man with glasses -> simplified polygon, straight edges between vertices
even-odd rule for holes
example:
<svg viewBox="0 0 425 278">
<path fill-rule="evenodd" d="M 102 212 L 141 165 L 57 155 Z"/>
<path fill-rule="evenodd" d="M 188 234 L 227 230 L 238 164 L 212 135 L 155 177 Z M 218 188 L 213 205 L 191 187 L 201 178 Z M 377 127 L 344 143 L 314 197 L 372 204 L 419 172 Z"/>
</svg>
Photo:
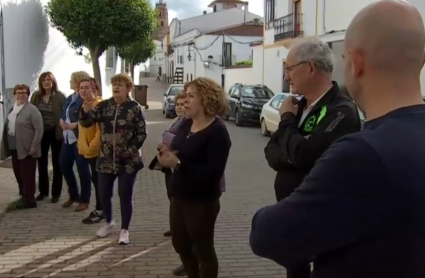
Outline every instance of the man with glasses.
<svg viewBox="0 0 425 278">
<path fill-rule="evenodd" d="M 285 79 L 291 87 L 291 93 L 302 96 L 300 100 L 292 96 L 286 98 L 282 103 L 280 109 L 281 120 L 278 129 L 272 136 L 265 149 L 265 155 L 270 167 L 277 171 L 274 188 L 277 202 L 287 198 L 302 182 L 304 178 L 310 171 L 316 162 L 335 140 L 343 136 L 361 130 L 361 123 L 356 106 L 347 94 L 340 92 L 338 84 L 332 81 L 333 59 L 333 53 L 327 44 L 316 38 L 306 38 L 295 43 L 288 54 L 286 64 Z M 287 269 L 287 278 L 310 278 L 310 264 L 307 262 L 302 265 Z"/>
</svg>

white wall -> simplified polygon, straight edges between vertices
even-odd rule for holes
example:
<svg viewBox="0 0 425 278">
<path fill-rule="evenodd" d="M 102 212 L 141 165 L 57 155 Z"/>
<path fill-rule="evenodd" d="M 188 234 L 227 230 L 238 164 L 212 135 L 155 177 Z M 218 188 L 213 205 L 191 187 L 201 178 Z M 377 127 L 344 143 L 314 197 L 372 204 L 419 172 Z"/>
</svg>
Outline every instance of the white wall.
<svg viewBox="0 0 425 278">
<path fill-rule="evenodd" d="M 264 77 L 264 85 L 268 86 L 274 93 L 282 92 L 283 76 L 283 63 L 286 58 L 287 54 L 290 51 L 284 47 L 277 47 L 265 49 L 264 54 L 264 64 L 265 68 Z"/>
<path fill-rule="evenodd" d="M 253 74 L 252 77 L 255 84 L 264 84 L 264 75 L 263 77 L 264 71 L 263 73 L 264 66 L 263 51 L 263 47 L 264 46 L 260 45 L 258 46 L 252 47 L 253 55 L 253 65 L 252 70 Z"/>
<path fill-rule="evenodd" d="M 231 68 L 225 69 L 225 84 L 224 89 L 227 93 L 235 83 L 240 83 L 246 85 L 251 85 L 258 84 L 258 82 L 255 82 L 254 79 L 253 67 L 244 67 L 238 68 L 234 67 L 236 68 Z"/>
<path fill-rule="evenodd" d="M 222 76 L 221 76 L 224 72 L 224 68 L 218 65 L 222 63 L 221 59 L 222 53 L 222 45 L 223 41 L 221 37 L 216 41 L 217 36 L 209 36 L 205 35 L 195 39 L 195 45 L 199 48 L 210 45 L 215 40 L 216 40 L 210 47 L 204 50 L 195 51 L 196 59 L 196 69 L 197 67 L 196 77 L 203 75 L 212 79 L 221 84 Z M 248 43 L 260 41 L 263 37 L 250 37 L 232 36 L 233 39 L 244 44 L 238 43 L 225 36 L 224 41 L 232 43 L 232 61 L 234 66 L 238 62 L 249 60 L 252 60 L 253 52 Z M 202 62 L 207 60 L 209 55 L 213 56 L 213 60 L 215 64 L 211 64 L 209 68 L 205 69 L 203 66 Z M 192 68 L 186 66 L 185 73 Z"/>
</svg>

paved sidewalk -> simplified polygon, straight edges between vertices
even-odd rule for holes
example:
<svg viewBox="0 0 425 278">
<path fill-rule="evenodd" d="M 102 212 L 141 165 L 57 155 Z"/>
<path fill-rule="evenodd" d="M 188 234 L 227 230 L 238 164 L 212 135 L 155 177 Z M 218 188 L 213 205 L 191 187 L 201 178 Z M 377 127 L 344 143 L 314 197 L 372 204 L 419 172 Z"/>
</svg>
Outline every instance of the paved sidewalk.
<svg viewBox="0 0 425 278">
<path fill-rule="evenodd" d="M 104 239 L 97 239 L 94 235 L 101 225 L 84 225 L 80 222 L 91 210 L 75 213 L 73 209 L 62 209 L 60 204 L 51 204 L 48 200 L 39 203 L 38 209 L 7 213 L 0 221 L 0 277 L 66 277 L 89 278 L 99 277 L 122 278 L 169 278 L 172 269 L 179 265 L 179 259 L 174 251 L 169 238 L 164 238 L 162 234 L 168 229 L 168 215 L 169 203 L 166 196 L 164 180 L 162 173 L 145 169 L 139 175 L 136 183 L 134 200 L 135 208 L 130 230 L 131 243 L 127 246 L 117 245 L 118 233 Z M 257 129 L 235 127 L 232 122 L 227 125 L 233 142 L 232 151 L 226 173 L 226 181 L 228 190 L 221 199 L 221 210 L 216 227 L 216 248 L 220 266 L 220 277 L 251 278 L 262 278 L 287 277 L 282 267 L 253 255 L 248 244 L 248 238 L 253 213 L 259 208 L 274 201 L 272 180 L 275 174 L 269 170 L 264 160 L 262 152 L 266 139 L 262 137 Z M 170 124 L 170 120 L 165 120 L 160 110 L 149 109 L 145 114 L 148 125 L 148 138 L 143 148 L 145 164 L 149 163 L 156 154 L 155 150 L 162 132 Z M 150 107 L 160 107 L 164 84 L 152 84 L 151 80 L 146 80 L 150 84 L 149 100 L 159 102 Z M 114 215 L 119 225 L 120 221 L 118 195 L 115 189 L 114 208 Z M 64 192 L 61 202 L 65 201 L 66 193 Z"/>
</svg>

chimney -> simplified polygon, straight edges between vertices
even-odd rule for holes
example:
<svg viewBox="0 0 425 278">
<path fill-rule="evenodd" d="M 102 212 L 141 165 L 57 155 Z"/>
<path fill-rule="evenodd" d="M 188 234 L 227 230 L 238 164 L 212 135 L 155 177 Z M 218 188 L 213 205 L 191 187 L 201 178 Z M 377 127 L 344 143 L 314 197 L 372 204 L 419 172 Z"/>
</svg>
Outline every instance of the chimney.
<svg viewBox="0 0 425 278">
<path fill-rule="evenodd" d="M 207 13 L 207 11 L 203 11 L 203 14 L 206 15 Z"/>
</svg>

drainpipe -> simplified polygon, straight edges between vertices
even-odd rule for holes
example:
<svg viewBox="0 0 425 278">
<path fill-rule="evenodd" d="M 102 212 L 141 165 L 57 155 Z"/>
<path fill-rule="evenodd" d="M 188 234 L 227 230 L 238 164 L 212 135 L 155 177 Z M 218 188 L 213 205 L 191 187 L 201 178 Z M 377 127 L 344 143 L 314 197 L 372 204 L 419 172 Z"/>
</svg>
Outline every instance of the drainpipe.
<svg viewBox="0 0 425 278">
<path fill-rule="evenodd" d="M 315 36 L 318 36 L 318 27 L 319 11 L 318 7 L 319 5 L 319 0 L 316 0 L 316 16 L 315 31 Z"/>
<path fill-rule="evenodd" d="M 325 17 L 326 5 L 326 0 L 323 0 L 323 9 L 322 13 L 323 15 L 322 17 L 323 31 L 325 35 L 327 33 L 325 21 L 326 15 Z"/>
</svg>

